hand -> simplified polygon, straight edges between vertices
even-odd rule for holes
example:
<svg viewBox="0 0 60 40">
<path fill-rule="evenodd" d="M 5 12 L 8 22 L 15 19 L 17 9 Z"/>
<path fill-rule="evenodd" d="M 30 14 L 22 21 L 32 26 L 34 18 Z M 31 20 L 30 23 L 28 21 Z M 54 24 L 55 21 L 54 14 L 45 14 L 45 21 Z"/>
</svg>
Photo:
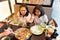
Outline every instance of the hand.
<svg viewBox="0 0 60 40">
<path fill-rule="evenodd" d="M 8 35 L 14 32 L 13 31 L 10 27 L 8 29 L 4 30 L 6 33 L 6 35 Z"/>
<path fill-rule="evenodd" d="M 54 33 L 54 29 L 50 28 L 48 30 L 48 34 L 52 35 Z"/>
</svg>

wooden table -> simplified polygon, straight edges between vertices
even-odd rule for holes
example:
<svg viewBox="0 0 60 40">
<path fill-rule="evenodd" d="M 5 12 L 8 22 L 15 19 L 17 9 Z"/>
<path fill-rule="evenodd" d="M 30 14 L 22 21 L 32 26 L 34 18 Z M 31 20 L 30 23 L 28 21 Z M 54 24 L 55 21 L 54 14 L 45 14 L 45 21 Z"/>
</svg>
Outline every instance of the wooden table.
<svg viewBox="0 0 60 40">
<path fill-rule="evenodd" d="M 34 35 L 31 36 L 31 40 L 46 40 L 45 35 L 45 33 L 42 34 L 38 36 Z M 14 30 L 12 31 L 16 31 L 18 28 L 22 28 L 20 27 L 18 27 L 13 25 L 8 25 Z M 1 40 L 1 39 L 0 38 L 0 40 Z"/>
<path fill-rule="evenodd" d="M 46 40 L 45 35 L 45 33 L 42 34 L 37 36 L 37 35 L 32 34 L 31 39 L 32 40 Z M 12 26 L 11 26 L 14 31 L 20 27 Z"/>
<path fill-rule="evenodd" d="M 32 35 L 31 40 L 46 40 L 45 35 L 45 33 L 42 34 L 37 36 L 38 35 Z"/>
</svg>

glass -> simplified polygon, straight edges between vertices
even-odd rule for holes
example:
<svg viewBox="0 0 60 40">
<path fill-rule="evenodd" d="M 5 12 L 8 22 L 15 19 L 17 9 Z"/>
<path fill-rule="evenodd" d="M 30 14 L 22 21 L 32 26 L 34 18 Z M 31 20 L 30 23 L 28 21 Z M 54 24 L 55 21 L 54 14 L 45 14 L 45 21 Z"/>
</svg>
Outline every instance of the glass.
<svg viewBox="0 0 60 40">
<path fill-rule="evenodd" d="M 14 24 L 18 24 L 18 20 L 14 20 Z"/>
</svg>

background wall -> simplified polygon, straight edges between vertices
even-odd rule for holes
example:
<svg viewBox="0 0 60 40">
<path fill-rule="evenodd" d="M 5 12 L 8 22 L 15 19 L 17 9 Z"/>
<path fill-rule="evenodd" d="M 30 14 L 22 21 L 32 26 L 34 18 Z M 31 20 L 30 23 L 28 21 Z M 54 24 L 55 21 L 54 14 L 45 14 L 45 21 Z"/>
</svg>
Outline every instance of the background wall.
<svg viewBox="0 0 60 40">
<path fill-rule="evenodd" d="M 11 15 L 9 6 L 8 1 L 2 1 L 4 2 L 0 2 L 0 21 L 4 20 L 6 18 Z"/>
<path fill-rule="evenodd" d="M 43 7 L 43 8 L 45 12 L 48 17 L 49 20 L 51 17 L 52 7 Z M 15 4 L 14 7 L 14 11 L 16 14 L 19 10 L 19 7 L 20 5 Z M 28 6 L 29 12 L 32 13 L 33 9 L 35 6 Z"/>
<path fill-rule="evenodd" d="M 14 12 L 14 8 L 15 0 L 10 0 L 11 8 L 13 14 Z"/>
<path fill-rule="evenodd" d="M 52 15 L 51 17 L 56 20 L 57 24 L 58 24 L 57 31 L 60 35 L 60 0 L 54 0 L 53 8 Z"/>
</svg>

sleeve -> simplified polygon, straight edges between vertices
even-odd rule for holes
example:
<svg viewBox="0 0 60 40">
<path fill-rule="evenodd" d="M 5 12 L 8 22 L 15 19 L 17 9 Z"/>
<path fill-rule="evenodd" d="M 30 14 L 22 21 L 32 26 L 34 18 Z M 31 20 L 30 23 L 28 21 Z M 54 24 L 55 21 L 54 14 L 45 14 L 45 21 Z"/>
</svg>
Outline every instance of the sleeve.
<svg viewBox="0 0 60 40">
<path fill-rule="evenodd" d="M 34 16 L 29 13 L 29 15 L 27 17 L 27 22 L 32 23 L 34 19 Z"/>
<path fill-rule="evenodd" d="M 48 23 L 46 22 L 48 22 L 48 18 L 47 15 L 44 15 L 44 22 Z"/>
</svg>

